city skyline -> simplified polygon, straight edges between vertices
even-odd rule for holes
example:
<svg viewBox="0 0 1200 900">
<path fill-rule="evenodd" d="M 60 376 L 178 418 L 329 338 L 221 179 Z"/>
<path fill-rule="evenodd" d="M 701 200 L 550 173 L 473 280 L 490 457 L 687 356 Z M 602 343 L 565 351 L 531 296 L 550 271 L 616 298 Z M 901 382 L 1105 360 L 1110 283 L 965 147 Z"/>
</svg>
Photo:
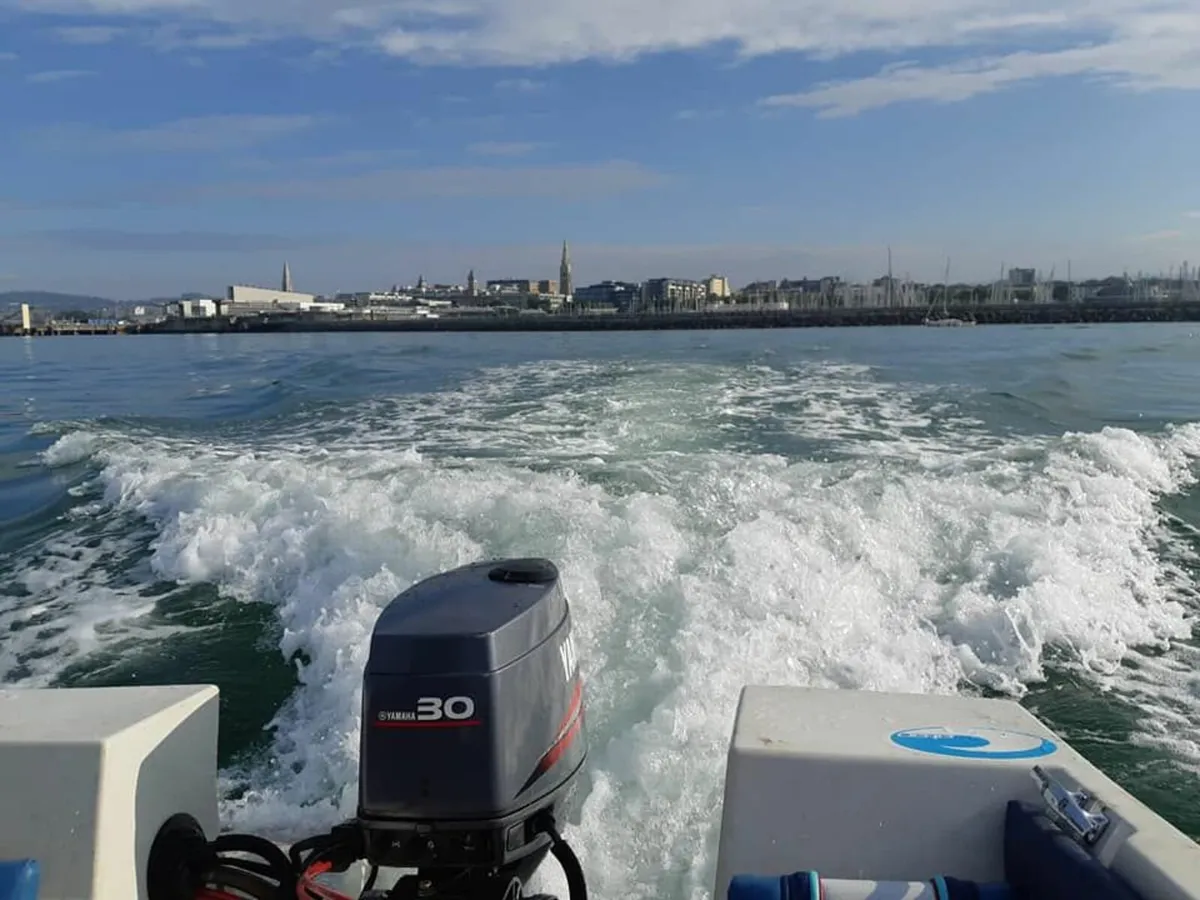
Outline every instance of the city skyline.
<svg viewBox="0 0 1200 900">
<path fill-rule="evenodd" d="M 625 7 L 567 0 L 551 5 L 505 0 L 275 4 L 261 1 L 65 0 L 35 14 L 24 0 L 0 0 L 0 111 L 9 127 L 0 145 L 0 166 L 22 175 L 0 187 L 0 291 L 17 287 L 146 297 L 256 277 L 284 255 L 304 260 L 305 280 L 317 292 L 382 287 L 422 272 L 430 280 L 461 280 L 470 266 L 490 277 L 557 277 L 553 261 L 563 233 L 570 235 L 573 283 L 725 272 L 733 281 L 827 275 L 862 281 L 879 276 L 890 243 L 898 274 L 938 281 L 949 255 L 956 279 L 987 282 L 1005 265 L 1072 267 L 1081 278 L 1200 262 L 1200 190 L 1191 171 L 1200 125 L 1192 112 L 1200 87 L 1200 11 L 1191 0 L 1163 0 L 1150 9 L 1127 0 L 1053 0 L 1015 5 L 1007 0 L 856 0 L 832 12 L 814 0 L 667 2 L 645 7 L 631 26 Z"/>
<path fill-rule="evenodd" d="M 191 295 L 220 297 L 229 284 L 296 291 L 322 296 L 342 294 L 418 289 L 421 284 L 469 288 L 474 278 L 481 293 L 489 283 L 527 280 L 547 282 L 562 289 L 564 270 L 561 256 L 556 266 L 536 262 L 524 269 L 502 264 L 490 271 L 474 265 L 456 273 L 451 267 L 441 275 L 414 270 L 370 283 L 352 280 L 334 288 L 316 287 L 317 280 L 306 276 L 308 257 L 298 279 L 293 279 L 291 258 L 272 253 L 262 255 L 262 262 L 238 269 L 245 277 L 202 277 L 198 283 L 168 280 L 168 287 L 158 292 L 126 293 L 97 290 L 87 287 L 86 278 L 82 290 L 56 288 L 50 276 L 37 283 L 6 285 L 0 281 L 0 293 L 45 291 L 105 298 L 120 302 L 134 302 Z M 664 278 L 673 280 L 702 282 L 713 276 L 724 278 L 735 292 L 756 283 L 811 280 L 830 278 L 852 284 L 868 284 L 883 280 L 888 273 L 887 246 L 880 266 L 865 266 L 861 278 L 842 271 L 812 269 L 777 272 L 769 269 L 745 278 L 731 277 L 720 269 L 683 271 L 678 267 L 660 270 L 641 266 L 649 274 L 634 276 L 619 272 L 603 272 L 580 279 L 574 275 L 573 243 L 572 252 L 566 261 L 568 282 L 575 288 L 611 282 L 640 284 L 649 280 Z M 952 269 L 950 279 L 951 284 L 984 286 L 1007 279 L 1013 270 L 1028 269 L 1040 280 L 1096 282 L 1121 276 L 1177 279 L 1183 270 L 1194 280 L 1200 265 L 1187 259 L 1165 265 L 1160 271 L 1102 266 L 1083 270 L 1070 259 L 1045 265 L 1025 265 L 1023 260 L 1004 260 L 974 278 Z M 897 258 L 892 273 L 897 281 L 936 286 L 945 282 L 947 259 L 942 258 L 938 268 L 930 267 L 924 278 L 917 276 Z M 583 271 L 594 274 L 598 267 L 584 264 Z M 780 261 L 789 259 L 787 248 L 780 249 Z M 717 258 L 722 248 L 712 248 L 715 255 L 709 259 Z M 560 242 L 557 246 L 562 251 L 569 242 Z M 1200 261 L 1200 247 L 1194 257 Z"/>
</svg>

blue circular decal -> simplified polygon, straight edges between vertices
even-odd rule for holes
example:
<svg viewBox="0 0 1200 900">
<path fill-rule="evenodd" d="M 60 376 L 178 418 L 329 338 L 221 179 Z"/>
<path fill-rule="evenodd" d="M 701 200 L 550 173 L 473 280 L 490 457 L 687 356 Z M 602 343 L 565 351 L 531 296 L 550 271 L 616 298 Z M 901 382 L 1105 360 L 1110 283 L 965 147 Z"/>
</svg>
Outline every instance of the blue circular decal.
<svg viewBox="0 0 1200 900">
<path fill-rule="evenodd" d="M 945 727 L 924 727 L 896 731 L 889 736 L 894 744 L 914 751 L 953 758 L 999 760 L 1033 759 L 1053 754 L 1058 748 L 1053 741 L 1031 734 L 1000 729 L 978 727 L 951 730 Z"/>
</svg>

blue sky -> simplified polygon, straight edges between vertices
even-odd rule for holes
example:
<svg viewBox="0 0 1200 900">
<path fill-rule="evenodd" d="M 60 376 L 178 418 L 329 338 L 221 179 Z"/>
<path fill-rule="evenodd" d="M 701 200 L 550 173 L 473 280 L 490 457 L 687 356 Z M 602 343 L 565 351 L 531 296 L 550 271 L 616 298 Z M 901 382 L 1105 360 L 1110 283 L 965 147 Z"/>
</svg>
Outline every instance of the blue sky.
<svg viewBox="0 0 1200 900">
<path fill-rule="evenodd" d="M 870 278 L 883 272 L 890 244 L 898 273 L 936 280 L 950 256 L 955 277 L 988 279 L 1006 262 L 1081 276 L 1200 262 L 1200 6 L 1190 0 L 311 0 L 0 0 L 0 261 L 0 290 L 34 287 L 132 297 L 221 290 L 229 282 L 273 283 L 287 258 L 301 290 L 363 289 L 427 279 L 461 281 L 472 265 L 481 278 L 554 276 L 561 239 L 571 240 L 577 281 L 726 272 L 733 280 L 827 274 Z"/>
</svg>

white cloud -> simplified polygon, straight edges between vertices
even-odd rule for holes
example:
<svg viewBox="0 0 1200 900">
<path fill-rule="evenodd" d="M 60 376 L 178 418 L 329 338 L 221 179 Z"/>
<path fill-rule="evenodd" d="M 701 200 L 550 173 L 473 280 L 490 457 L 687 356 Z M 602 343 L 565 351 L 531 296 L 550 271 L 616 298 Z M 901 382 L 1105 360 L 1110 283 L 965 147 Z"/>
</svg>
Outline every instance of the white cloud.
<svg viewBox="0 0 1200 900">
<path fill-rule="evenodd" d="M 39 12 L 90 13 L 111 16 L 143 16 L 161 21 L 187 21 L 329 38 L 351 35 L 386 35 L 397 53 L 439 61 L 528 65 L 594 58 L 621 59 L 659 50 L 697 48 L 729 40 L 751 55 L 790 49 L 829 54 L 863 50 L 966 44 L 1040 32 L 1076 33 L 1081 29 L 1110 33 L 1122 23 L 1162 14 L 1196 18 L 1194 0 L 1025 0 L 779 0 L 609 0 L 603 4 L 588 0 L 59 0 L 1 0 L 0 5 Z"/>
<path fill-rule="evenodd" d="M 1200 89 L 1200 6 L 1197 12 L 1155 15 L 1147 13 L 1131 18 L 1111 39 L 1054 51 L 1038 52 L 1023 51 L 930 68 L 906 62 L 886 67 L 873 76 L 823 84 L 802 92 L 767 97 L 761 103 L 766 106 L 801 106 L 819 109 L 824 116 L 845 116 L 903 101 L 955 102 L 1039 78 L 1081 75 L 1105 78 L 1125 88 L 1140 90 L 1160 88 Z"/>
<path fill-rule="evenodd" d="M 49 70 L 32 73 L 26 76 L 27 81 L 33 83 L 51 83 L 93 76 L 97 73 L 90 70 L 64 69 L 62 70 Z"/>
<path fill-rule="evenodd" d="M 1193 211 L 1188 211 L 1183 214 L 1185 218 L 1200 219 L 1200 210 L 1191 210 Z"/>
<path fill-rule="evenodd" d="M 8 62 L 15 61 L 20 57 L 16 53 L 4 51 L 6 52 L 0 52 L 0 62 Z"/>
<path fill-rule="evenodd" d="M 314 127 L 319 121 L 316 117 L 304 115 L 227 115 L 186 118 L 147 127 L 123 130 L 96 128 L 84 125 L 66 124 L 28 130 L 23 136 L 26 141 L 51 149 L 61 150 L 119 152 L 218 152 L 249 147 Z"/>
<path fill-rule="evenodd" d="M 160 40 L 220 47 L 277 37 L 304 37 L 333 46 L 375 46 L 418 63 L 530 67 L 592 59 L 627 61 L 649 53 L 727 45 L 746 57 L 794 50 L 820 60 L 862 52 L 902 52 L 911 58 L 930 48 L 952 49 L 962 56 L 954 65 L 911 64 L 889 68 L 869 77 L 768 98 L 768 105 L 813 107 L 828 114 L 848 114 L 903 100 L 954 101 L 1036 78 L 1072 75 L 1101 76 L 1129 88 L 1200 88 L 1200 4 L 1195 0 L 747 0 L 413 0 L 0 0 L 0 9 L 103 15 L 105 23 L 134 21 L 158 30 Z M 529 79 L 508 79 L 505 89 L 526 90 L 537 83 Z"/>
</svg>

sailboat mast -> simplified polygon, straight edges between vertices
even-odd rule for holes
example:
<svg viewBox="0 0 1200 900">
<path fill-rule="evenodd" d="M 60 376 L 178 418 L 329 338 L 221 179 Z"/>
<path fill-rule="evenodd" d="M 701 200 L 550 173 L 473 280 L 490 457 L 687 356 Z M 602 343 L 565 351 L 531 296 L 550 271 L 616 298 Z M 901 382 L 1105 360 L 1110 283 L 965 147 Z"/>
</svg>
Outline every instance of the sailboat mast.
<svg viewBox="0 0 1200 900">
<path fill-rule="evenodd" d="M 893 279 L 892 252 L 890 246 L 888 248 L 888 272 L 887 295 L 887 306 L 891 308 L 893 300 Z"/>
<path fill-rule="evenodd" d="M 948 317 L 948 307 L 950 267 L 951 260 L 948 256 L 945 273 L 945 279 L 943 293 L 943 315 Z"/>
</svg>

